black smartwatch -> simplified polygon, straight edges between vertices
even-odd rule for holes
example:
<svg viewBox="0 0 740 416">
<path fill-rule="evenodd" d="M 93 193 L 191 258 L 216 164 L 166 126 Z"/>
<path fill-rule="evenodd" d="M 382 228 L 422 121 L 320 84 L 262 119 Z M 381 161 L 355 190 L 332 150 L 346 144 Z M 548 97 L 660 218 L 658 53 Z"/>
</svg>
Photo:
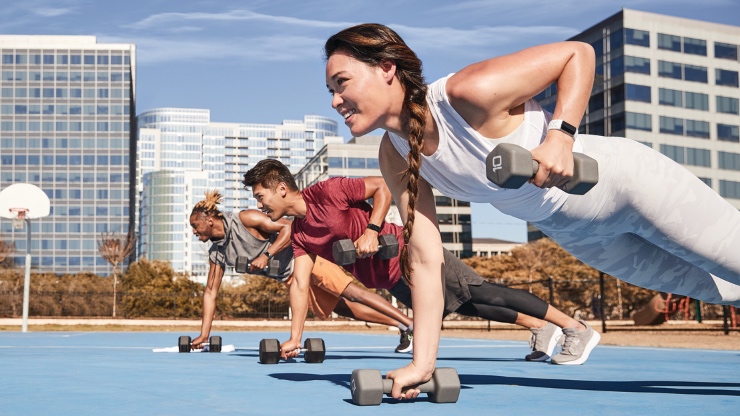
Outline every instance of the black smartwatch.
<svg viewBox="0 0 740 416">
<path fill-rule="evenodd" d="M 370 223 L 367 226 L 367 228 L 379 233 L 381 232 L 381 227 L 377 225 Z"/>
<path fill-rule="evenodd" d="M 273 255 L 270 254 L 268 250 L 266 250 L 262 253 L 265 254 L 267 256 L 268 260 L 272 260 L 273 259 Z"/>
</svg>

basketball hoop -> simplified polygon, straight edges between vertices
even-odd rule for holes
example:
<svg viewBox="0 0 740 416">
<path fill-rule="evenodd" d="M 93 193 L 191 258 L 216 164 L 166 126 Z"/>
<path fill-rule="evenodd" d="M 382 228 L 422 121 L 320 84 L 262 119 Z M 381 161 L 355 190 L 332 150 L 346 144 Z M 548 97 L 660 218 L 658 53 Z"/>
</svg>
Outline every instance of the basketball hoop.
<svg viewBox="0 0 740 416">
<path fill-rule="evenodd" d="M 25 219 L 28 209 L 24 208 L 10 208 L 9 211 L 16 214 L 12 219 L 13 228 L 16 230 L 22 230 L 25 225 Z"/>
</svg>

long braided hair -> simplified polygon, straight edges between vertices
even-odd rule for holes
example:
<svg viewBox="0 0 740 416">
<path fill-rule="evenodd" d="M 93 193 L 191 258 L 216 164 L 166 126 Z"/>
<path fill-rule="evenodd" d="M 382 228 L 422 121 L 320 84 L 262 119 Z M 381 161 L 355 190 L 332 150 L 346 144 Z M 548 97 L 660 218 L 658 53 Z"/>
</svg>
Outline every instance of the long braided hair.
<svg viewBox="0 0 740 416">
<path fill-rule="evenodd" d="M 201 213 L 208 217 L 212 217 L 220 219 L 224 219 L 223 213 L 218 209 L 217 204 L 221 204 L 223 197 L 216 189 L 209 191 L 205 191 L 205 199 L 200 201 L 196 203 L 192 210 L 191 215 L 197 213 Z"/>
<path fill-rule="evenodd" d="M 403 236 L 405 244 L 400 259 L 404 279 L 410 285 L 410 276 L 413 270 L 410 264 L 408 249 L 408 244 L 411 237 L 415 216 L 415 205 L 417 200 L 421 161 L 421 154 L 424 144 L 425 114 L 427 109 L 426 96 L 427 89 L 422 72 L 422 62 L 397 33 L 384 25 L 376 24 L 361 24 L 343 30 L 330 37 L 325 44 L 324 51 L 326 61 L 335 53 L 340 51 L 357 60 L 372 66 L 379 66 L 383 60 L 393 61 L 396 66 L 396 76 L 404 88 L 403 116 L 409 140 L 410 150 L 407 156 L 408 167 L 404 174 L 408 179 L 407 190 L 409 194 L 409 200 L 407 208 L 407 220 L 404 225 Z"/>
</svg>

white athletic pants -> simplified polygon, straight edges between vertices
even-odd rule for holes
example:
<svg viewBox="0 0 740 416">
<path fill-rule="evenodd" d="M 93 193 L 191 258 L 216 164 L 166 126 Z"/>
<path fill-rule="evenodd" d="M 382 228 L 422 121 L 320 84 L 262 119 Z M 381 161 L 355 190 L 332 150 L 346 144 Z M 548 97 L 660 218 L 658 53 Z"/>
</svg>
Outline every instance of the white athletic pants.
<svg viewBox="0 0 740 416">
<path fill-rule="evenodd" d="M 585 153 L 599 162 L 599 183 L 584 196 L 571 195 L 559 211 L 535 225 L 578 259 L 595 268 L 634 285 L 658 291 L 688 296 L 708 303 L 740 305 L 740 212 L 689 171 L 658 152 L 638 142 L 623 138 L 579 135 Z"/>
</svg>

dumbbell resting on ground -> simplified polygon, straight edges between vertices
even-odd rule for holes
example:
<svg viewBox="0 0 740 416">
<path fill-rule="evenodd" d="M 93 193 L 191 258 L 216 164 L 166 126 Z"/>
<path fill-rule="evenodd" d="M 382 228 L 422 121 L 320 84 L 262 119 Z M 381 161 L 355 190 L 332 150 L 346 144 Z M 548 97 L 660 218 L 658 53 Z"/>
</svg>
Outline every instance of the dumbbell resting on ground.
<svg viewBox="0 0 740 416">
<path fill-rule="evenodd" d="M 371 369 L 359 369 L 353 371 L 351 378 L 351 389 L 352 399 L 354 404 L 363 406 L 368 405 L 378 405 L 382 403 L 383 394 L 389 395 L 392 391 L 393 383 L 392 379 L 383 378 L 380 371 Z M 427 393 L 430 401 L 437 403 L 452 403 L 457 402 L 460 391 L 460 381 L 457 372 L 454 368 L 437 368 L 429 381 L 416 387 L 423 393 Z"/>
<path fill-rule="evenodd" d="M 299 350 L 304 353 L 304 360 L 308 363 L 321 363 L 324 361 L 326 349 L 323 339 L 319 338 L 307 338 L 304 343 L 304 348 Z M 281 353 L 280 342 L 276 339 L 261 339 L 259 347 L 259 359 L 261 364 L 276 364 L 279 362 Z"/>
<path fill-rule="evenodd" d="M 211 336 L 208 343 L 204 343 L 201 345 L 209 345 L 209 352 L 221 352 L 222 346 L 222 340 L 220 336 Z M 188 336 L 179 336 L 178 347 L 180 353 L 188 353 L 191 351 L 192 339 Z"/>
<path fill-rule="evenodd" d="M 250 273 L 251 263 L 246 256 L 238 256 L 234 267 L 237 274 L 238 272 L 243 274 Z M 277 259 L 270 259 L 268 266 L 263 269 L 266 274 L 270 276 L 277 276 L 279 272 L 279 268 L 280 264 Z"/>
<path fill-rule="evenodd" d="M 340 265 L 346 265 L 354 263 L 357 260 L 356 249 L 352 240 L 348 239 L 345 239 L 334 242 L 332 247 L 333 255 L 336 263 Z M 382 259 L 389 259 L 397 256 L 399 251 L 399 246 L 398 241 L 394 235 L 388 234 L 379 235 L 378 240 L 379 240 L 378 253 Z"/>
<path fill-rule="evenodd" d="M 489 180 L 502 188 L 511 189 L 518 189 L 531 179 L 538 172 L 539 165 L 537 161 L 533 160 L 530 152 L 520 146 L 508 143 L 500 143 L 489 154 L 486 161 L 486 173 Z M 574 152 L 574 175 L 561 189 L 570 194 L 583 195 L 598 183 L 598 163 L 592 158 L 581 153 Z"/>
</svg>

